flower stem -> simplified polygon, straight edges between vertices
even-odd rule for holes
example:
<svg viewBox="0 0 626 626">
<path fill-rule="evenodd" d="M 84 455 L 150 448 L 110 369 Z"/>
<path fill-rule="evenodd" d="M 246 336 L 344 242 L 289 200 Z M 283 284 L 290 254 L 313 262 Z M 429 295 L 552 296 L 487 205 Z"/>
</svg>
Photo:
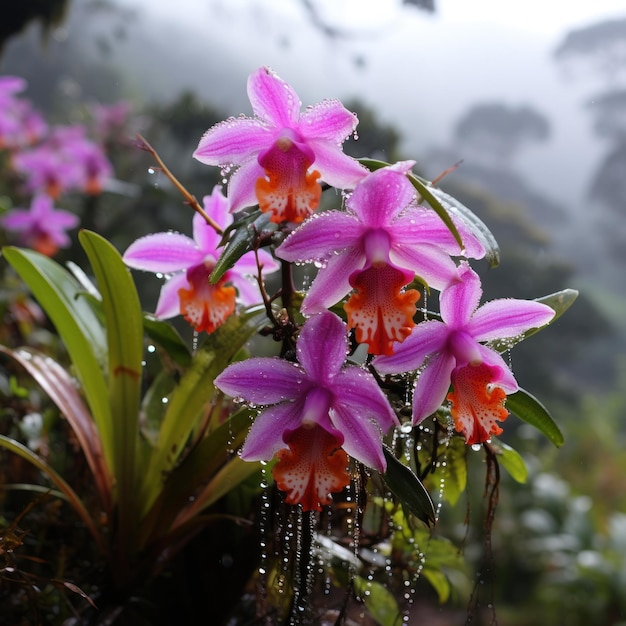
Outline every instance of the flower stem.
<svg viewBox="0 0 626 626">
<path fill-rule="evenodd" d="M 193 194 L 186 189 L 167 167 L 156 151 L 142 135 L 137 132 L 138 147 L 150 153 L 157 163 L 160 169 L 170 180 L 183 196 L 188 204 L 195 211 L 201 215 L 208 225 L 212 227 L 218 235 L 222 235 L 223 231 L 217 223 L 206 213 Z"/>
</svg>

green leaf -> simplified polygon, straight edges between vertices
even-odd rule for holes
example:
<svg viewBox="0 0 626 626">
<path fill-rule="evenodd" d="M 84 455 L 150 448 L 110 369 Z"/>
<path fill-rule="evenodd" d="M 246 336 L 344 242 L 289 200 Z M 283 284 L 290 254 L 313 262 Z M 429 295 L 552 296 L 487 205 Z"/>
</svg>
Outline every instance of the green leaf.
<svg viewBox="0 0 626 626">
<path fill-rule="evenodd" d="M 555 316 L 550 323 L 552 323 L 562 316 L 572 305 L 579 295 L 579 291 L 572 289 L 567 289 L 535 299 L 536 301 L 550 306 L 555 312 Z"/>
<path fill-rule="evenodd" d="M 224 250 L 217 262 L 210 277 L 210 281 L 214 284 L 218 282 L 225 272 L 229 269 L 247 252 L 253 249 L 254 242 L 258 239 L 259 233 L 267 228 L 270 223 L 271 214 L 255 211 L 250 214 L 246 215 L 243 219 L 231 225 L 224 234 L 225 238 L 232 232 L 234 233 L 227 242 Z"/>
<path fill-rule="evenodd" d="M 119 253 L 107 240 L 93 232 L 82 230 L 79 234 L 79 239 L 88 257 L 96 278 L 101 297 L 107 332 L 109 401 L 111 409 L 111 424 L 113 432 L 113 453 L 119 515 L 122 535 L 129 531 L 136 504 L 136 479 L 139 437 L 138 427 L 142 377 L 143 343 L 143 317 L 138 295 L 130 271 L 124 263 Z"/>
<path fill-rule="evenodd" d="M 429 526 L 435 522 L 435 509 L 431 498 L 421 481 L 410 469 L 399 461 L 387 447 L 382 446 L 387 463 L 387 471 L 382 475 L 387 485 L 406 509 Z"/>
<path fill-rule="evenodd" d="M 66 270 L 53 260 L 32 250 L 25 250 L 13 247 L 7 247 L 2 250 L 5 257 L 29 288 L 52 322 L 65 345 L 97 426 L 102 443 L 107 465 L 113 468 L 112 447 L 113 435 L 107 385 L 104 373 L 107 366 L 107 347 L 105 330 L 89 302 L 83 296 L 83 286 Z"/>
<path fill-rule="evenodd" d="M 559 447 L 563 445 L 564 441 L 564 436 L 557 425 L 552 418 L 548 411 L 536 398 L 526 391 L 520 388 L 517 392 L 508 396 L 506 402 L 506 407 L 519 418 L 529 424 L 535 427 L 551 441 L 555 446 Z"/>
<path fill-rule="evenodd" d="M 489 229 L 478 216 L 454 197 L 444 192 L 436 187 L 428 186 L 428 188 L 449 214 L 456 217 L 467 226 L 485 248 L 485 258 L 491 268 L 497 267 L 500 263 L 500 253 L 499 246 L 494 236 Z"/>
<path fill-rule="evenodd" d="M 456 436 L 452 436 L 445 454 L 446 465 L 437 468 L 431 480 L 436 481 L 440 479 L 443 481 L 443 496 L 446 501 L 453 506 L 455 505 L 461 495 L 465 490 L 467 482 L 467 448 L 463 437 Z"/>
<path fill-rule="evenodd" d="M 362 599 L 370 614 L 380 626 L 397 626 L 401 621 L 400 612 L 396 601 L 392 593 L 383 585 L 375 581 L 369 581 L 357 575 L 354 579 L 355 590 Z"/>
<path fill-rule="evenodd" d="M 510 446 L 502 442 L 498 441 L 497 444 L 493 443 L 499 458 L 500 463 L 516 482 L 522 484 L 526 483 L 528 476 L 528 470 L 522 456 Z"/>
<path fill-rule="evenodd" d="M 251 423 L 252 409 L 242 408 L 209 434 L 202 438 L 186 457 L 169 473 L 157 498 L 143 522 L 140 534 L 143 541 L 150 542 L 150 535 L 159 536 L 168 532 L 172 522 L 197 494 L 199 487 L 208 483 L 243 441 Z"/>
<path fill-rule="evenodd" d="M 145 473 L 142 497 L 144 513 L 148 510 L 161 488 L 163 478 L 178 461 L 192 432 L 209 409 L 214 401 L 216 392 L 213 381 L 225 368 L 234 356 L 266 322 L 265 312 L 256 310 L 252 313 L 231 316 L 215 332 L 208 336 L 204 344 L 196 353 L 191 364 L 168 399 L 166 411 L 149 467 Z"/>
<path fill-rule="evenodd" d="M 450 584 L 448 579 L 444 573 L 438 569 L 425 567 L 422 572 L 423 576 L 426 578 L 437 593 L 439 602 L 441 604 L 445 603 L 449 598 L 450 594 Z"/>
<path fill-rule="evenodd" d="M 144 314 L 143 319 L 144 328 L 149 338 L 164 349 L 168 356 L 172 358 L 177 364 L 183 367 L 189 366 L 191 362 L 191 354 L 187 346 L 177 331 L 167 321 L 156 319 L 152 314 Z"/>
</svg>

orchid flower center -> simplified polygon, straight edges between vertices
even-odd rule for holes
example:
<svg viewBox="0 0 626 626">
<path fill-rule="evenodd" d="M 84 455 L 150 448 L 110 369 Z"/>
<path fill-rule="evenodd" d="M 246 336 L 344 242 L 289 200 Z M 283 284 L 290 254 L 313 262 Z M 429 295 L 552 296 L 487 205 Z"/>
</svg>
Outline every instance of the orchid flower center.
<svg viewBox="0 0 626 626">
<path fill-rule="evenodd" d="M 389 252 L 391 245 L 389 234 L 385 231 L 381 229 L 371 229 L 366 234 L 364 240 L 364 248 L 368 266 L 380 267 L 389 263 Z"/>
<path fill-rule="evenodd" d="M 448 341 L 449 348 L 456 360 L 457 366 L 469 364 L 475 366 L 482 363 L 482 357 L 479 350 L 479 346 L 475 339 L 465 331 L 461 330 L 455 330 L 450 335 Z"/>
<path fill-rule="evenodd" d="M 312 428 L 317 425 L 322 425 L 326 416 L 327 418 L 332 402 L 332 394 L 328 390 L 318 387 L 314 387 L 307 395 L 302 414 L 302 428 Z"/>
</svg>

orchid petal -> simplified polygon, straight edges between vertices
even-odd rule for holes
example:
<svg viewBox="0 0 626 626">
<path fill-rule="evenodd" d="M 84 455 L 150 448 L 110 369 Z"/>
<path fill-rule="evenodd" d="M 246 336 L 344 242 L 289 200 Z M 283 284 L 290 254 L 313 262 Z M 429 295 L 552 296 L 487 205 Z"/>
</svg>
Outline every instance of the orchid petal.
<svg viewBox="0 0 626 626">
<path fill-rule="evenodd" d="M 415 196 L 415 190 L 403 172 L 389 168 L 382 168 L 368 175 L 355 189 L 351 196 L 347 199 L 346 204 L 349 209 L 355 212 L 364 223 L 371 227 L 383 227 L 389 224 L 394 217 L 403 209 L 409 205 Z"/>
<path fill-rule="evenodd" d="M 8 230 L 21 231 L 29 229 L 33 227 L 33 216 L 30 210 L 24 209 L 13 209 L 0 218 L 0 224 Z"/>
<path fill-rule="evenodd" d="M 275 252 L 277 256 L 288 261 L 310 262 L 314 260 L 324 260 L 329 258 L 339 250 L 356 245 L 363 229 L 356 218 L 352 215 L 337 211 L 329 211 L 323 213 L 315 214 L 292 232 L 278 248 Z"/>
<path fill-rule="evenodd" d="M 393 245 L 390 251 L 390 262 L 399 267 L 409 269 L 425 282 L 427 286 L 441 291 L 457 278 L 457 266 L 445 251 L 436 246 L 428 244 L 421 244 L 416 246 L 407 245 L 403 246 Z"/>
<path fill-rule="evenodd" d="M 192 239 L 182 234 L 166 232 L 149 235 L 140 238 L 131 244 L 124 254 L 123 259 L 128 266 L 141 270 L 167 273 L 185 269 L 202 261 L 204 254 L 198 248 Z"/>
<path fill-rule="evenodd" d="M 193 217 L 193 237 L 197 245 L 197 248 L 202 252 L 205 257 L 210 256 L 216 259 L 219 255 L 217 249 L 220 242 L 221 238 L 216 232 L 213 226 L 209 225 L 203 216 L 196 212 Z M 211 217 L 213 216 L 209 213 Z"/>
<path fill-rule="evenodd" d="M 296 347 L 299 362 L 312 380 L 321 385 L 329 384 L 338 373 L 345 362 L 348 350 L 346 326 L 338 316 L 326 311 L 309 319 L 302 329 Z"/>
<path fill-rule="evenodd" d="M 441 406 L 445 399 L 451 383 L 451 374 L 455 366 L 455 358 L 447 352 L 442 352 L 432 357 L 418 377 L 415 385 L 413 397 L 413 425 L 417 424 L 433 413 Z"/>
<path fill-rule="evenodd" d="M 238 301 L 247 306 L 260 303 L 262 299 L 259 288 L 257 283 L 250 279 L 231 270 L 225 273 L 226 282 L 229 282 L 236 287 L 238 294 Z"/>
<path fill-rule="evenodd" d="M 286 447 L 283 437 L 284 433 L 297 429 L 300 425 L 302 406 L 302 401 L 285 403 L 267 408 L 258 414 L 252 425 L 241 450 L 241 458 L 245 461 L 259 461 L 272 459 L 279 450 Z"/>
<path fill-rule="evenodd" d="M 347 110 L 339 100 L 331 99 L 321 102 L 305 110 L 301 116 L 298 128 L 304 138 L 314 140 L 320 139 L 336 144 L 341 143 L 353 133 L 358 123 L 358 118 L 355 114 Z"/>
<path fill-rule="evenodd" d="M 358 183 L 368 175 L 368 170 L 356 160 L 343 152 L 340 146 L 327 141 L 310 138 L 307 143 L 313 151 L 315 155 L 315 160 L 312 166 L 320 172 L 322 179 L 331 186 L 340 189 L 354 189 Z"/>
<path fill-rule="evenodd" d="M 448 286 L 443 290 L 440 296 L 440 311 L 442 318 L 450 327 L 455 328 L 465 327 L 469 322 L 472 315 L 478 306 L 482 293 L 480 279 L 476 273 L 472 270 L 466 262 L 462 262 L 458 270 L 459 279 Z"/>
<path fill-rule="evenodd" d="M 398 244 L 407 245 L 418 243 L 428 243 L 436 246 L 453 256 L 459 256 L 463 253 L 467 258 L 482 258 L 485 254 L 485 248 L 465 224 L 453 219 L 456 227 L 464 243 L 464 249 L 462 250 L 453 235 L 438 215 L 433 211 L 424 207 L 407 208 L 394 222 L 394 239 Z"/>
<path fill-rule="evenodd" d="M 364 254 L 358 248 L 338 255 L 331 257 L 326 266 L 320 269 L 303 301 L 301 309 L 303 313 L 308 314 L 318 313 L 328 308 L 343 298 L 352 288 L 349 281 L 350 274 L 363 267 L 365 260 Z"/>
<path fill-rule="evenodd" d="M 251 118 L 230 118 L 213 126 L 202 136 L 197 147 L 192 156 L 202 163 L 209 165 L 228 166 L 240 164 L 267 147 L 273 140 L 273 131 L 269 129 L 259 120 Z"/>
<path fill-rule="evenodd" d="M 352 408 L 355 415 L 362 417 L 375 418 L 384 434 L 393 426 L 399 424 L 398 418 L 392 409 L 387 398 L 370 373 L 356 366 L 348 366 L 341 371 L 332 382 L 332 391 L 336 398 L 338 403 Z"/>
<path fill-rule="evenodd" d="M 553 309 L 542 303 L 517 299 L 498 299 L 486 303 L 477 309 L 467 326 L 467 331 L 472 334 L 477 341 L 486 341 L 514 337 L 523 333 L 531 328 L 538 328 L 546 324 L 554 317 L 555 313 Z"/>
<path fill-rule="evenodd" d="M 401 343 L 394 344 L 394 351 L 392 355 L 377 356 L 372 363 L 379 372 L 393 374 L 414 371 L 420 368 L 427 355 L 443 351 L 449 335 L 449 329 L 442 322 L 435 320 L 422 322 L 412 329 L 412 333 Z"/>
<path fill-rule="evenodd" d="M 299 397 L 307 390 L 306 375 L 298 365 L 278 358 L 270 358 L 260 357 L 249 359 L 231 364 L 215 379 L 215 384 L 220 390 L 234 398 L 239 397 L 255 404 L 272 404 Z"/>
<path fill-rule="evenodd" d="M 160 319 L 167 319 L 181 314 L 179 290 L 184 289 L 189 289 L 189 283 L 185 271 L 171 277 L 162 285 L 154 316 Z"/>
<path fill-rule="evenodd" d="M 248 79 L 247 86 L 248 96 L 255 114 L 262 119 L 270 123 L 277 128 L 292 127 L 299 117 L 301 106 L 301 102 L 295 90 L 287 83 L 267 68 L 263 67 L 251 74 Z"/>
<path fill-rule="evenodd" d="M 353 408 L 348 404 L 335 404 L 332 410 L 332 421 L 342 433 L 344 437 L 343 449 L 352 457 L 368 466 L 381 472 L 385 472 L 386 464 L 382 447 L 382 432 L 381 428 L 374 418 L 356 416 Z"/>
<path fill-rule="evenodd" d="M 478 347 L 483 363 L 493 367 L 497 367 L 499 371 L 499 376 L 493 382 L 504 389 L 507 394 L 515 393 L 519 388 L 518 384 L 509 366 L 499 353 L 486 346 L 479 344 Z"/>
<path fill-rule="evenodd" d="M 244 162 L 229 179 L 228 187 L 229 209 L 232 214 L 244 208 L 258 204 L 255 188 L 257 180 L 261 178 L 265 179 L 265 172 L 255 157 Z"/>
</svg>

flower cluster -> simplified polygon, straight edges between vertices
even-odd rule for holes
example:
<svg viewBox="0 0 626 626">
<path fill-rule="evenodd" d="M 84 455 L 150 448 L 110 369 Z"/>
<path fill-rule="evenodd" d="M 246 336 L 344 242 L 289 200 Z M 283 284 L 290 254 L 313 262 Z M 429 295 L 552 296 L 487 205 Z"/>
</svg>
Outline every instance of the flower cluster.
<svg viewBox="0 0 626 626">
<path fill-rule="evenodd" d="M 68 247 L 70 240 L 65 231 L 77 226 L 78 218 L 56 208 L 52 205 L 66 192 L 76 192 L 92 195 L 100 194 L 113 175 L 113 168 L 103 149 L 104 132 L 119 127 L 127 110 L 118 105 L 93 107 L 93 128 L 89 129 L 83 125 L 63 126 L 49 126 L 29 100 L 20 96 L 27 82 L 17 77 L 3 75 L 0 79 L 0 150 L 7 153 L 7 164 L 19 181 L 18 193 L 33 196 L 30 209 L 17 208 L 7 212 L 0 220 L 0 224 L 7 230 L 18 234 L 21 243 L 49 256 L 54 255 L 60 247 Z"/>
<path fill-rule="evenodd" d="M 217 188 L 205 201 L 205 211 L 219 226 L 225 226 L 228 210 L 247 228 L 241 211 L 257 205 L 269 218 L 269 236 L 251 240 L 250 250 L 213 284 L 211 277 L 219 256 L 217 235 L 198 214 L 194 219 L 194 240 L 169 232 L 145 237 L 132 244 L 123 257 L 133 267 L 169 274 L 156 309 L 159 317 L 182 313 L 198 330 L 213 331 L 235 308 L 235 296 L 248 305 L 261 295 L 274 325 L 292 329 L 280 357 L 253 358 L 230 365 L 214 382 L 226 394 L 261 407 L 240 453 L 244 461 L 277 460 L 272 473 L 287 502 L 315 510 L 330 502 L 330 494 L 341 491 L 349 482 L 349 457 L 379 472 L 385 472 L 384 437 L 400 422 L 380 384 L 386 375 L 417 373 L 413 396 L 413 425 L 417 424 L 447 403 L 456 428 L 470 445 L 485 442 L 502 431 L 498 423 L 507 418 L 506 397 L 519 389 L 512 372 L 492 342 L 521 338 L 526 331 L 546 325 L 553 317 L 555 310 L 539 302 L 508 299 L 479 304 L 482 292 L 479 278 L 467 260 L 485 257 L 485 247 L 466 222 L 453 216 L 451 229 L 434 209 L 420 205 L 412 172 L 413 160 L 384 166 L 371 172 L 342 151 L 342 143 L 354 130 L 358 120 L 337 101 L 326 101 L 301 111 L 301 103 L 293 88 L 265 67 L 250 75 L 247 88 L 254 116 L 231 118 L 206 131 L 194 153 L 196 159 L 231 173 L 225 198 Z M 243 275 L 252 273 L 263 286 L 262 268 L 273 271 L 278 265 L 258 246 L 267 245 L 282 265 L 282 286 L 273 298 L 264 289 L 251 293 Z M 313 262 L 319 270 L 303 298 L 294 300 L 290 266 Z M 440 314 L 431 314 L 417 309 L 421 288 L 439 291 Z M 337 209 L 318 211 L 323 184 L 340 190 Z M 368 358 L 360 365 L 347 363 L 355 344 L 363 344 Z M 283 309 L 274 316 L 272 305 L 281 296 Z"/>
</svg>

